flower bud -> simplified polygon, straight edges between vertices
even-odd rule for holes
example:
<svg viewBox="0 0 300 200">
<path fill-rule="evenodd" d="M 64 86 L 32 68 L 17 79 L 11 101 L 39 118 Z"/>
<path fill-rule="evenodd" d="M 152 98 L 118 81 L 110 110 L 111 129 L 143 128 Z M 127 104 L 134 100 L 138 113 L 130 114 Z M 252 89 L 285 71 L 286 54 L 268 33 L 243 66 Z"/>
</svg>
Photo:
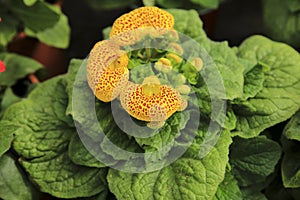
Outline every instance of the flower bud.
<svg viewBox="0 0 300 200">
<path fill-rule="evenodd" d="M 178 91 L 181 95 L 182 94 L 186 95 L 190 93 L 191 89 L 188 85 L 181 85 L 175 88 L 177 92 Z"/>
<path fill-rule="evenodd" d="M 166 56 L 167 58 L 173 60 L 177 63 L 181 63 L 182 62 L 182 58 L 176 54 L 172 53 L 168 53 Z"/>
<path fill-rule="evenodd" d="M 191 65 L 192 64 L 198 72 L 199 71 L 203 68 L 203 62 L 201 58 L 198 57 L 196 58 L 195 59 L 191 61 Z"/>
<path fill-rule="evenodd" d="M 169 51 L 176 53 L 180 55 L 182 55 L 184 51 L 180 44 L 172 42 L 172 44 L 171 42 L 168 46 Z"/>
<path fill-rule="evenodd" d="M 160 58 L 155 64 L 154 68 L 159 71 L 161 71 L 165 73 L 167 73 L 171 71 L 172 69 L 171 61 L 169 59 L 165 58 Z"/>
</svg>

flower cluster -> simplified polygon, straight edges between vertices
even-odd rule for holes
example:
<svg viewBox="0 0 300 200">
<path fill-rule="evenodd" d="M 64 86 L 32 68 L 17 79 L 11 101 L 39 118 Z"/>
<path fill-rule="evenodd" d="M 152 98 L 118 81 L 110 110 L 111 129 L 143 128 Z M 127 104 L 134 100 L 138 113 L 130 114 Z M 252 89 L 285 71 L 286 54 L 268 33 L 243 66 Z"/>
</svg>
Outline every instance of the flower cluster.
<svg viewBox="0 0 300 200">
<path fill-rule="evenodd" d="M 97 98 L 104 102 L 109 102 L 119 97 L 122 106 L 130 115 L 139 120 L 150 122 L 149 124 L 162 124 L 173 114 L 177 111 L 184 110 L 187 106 L 187 101 L 181 97 L 182 90 L 187 91 L 189 88 L 180 87 L 178 91 L 170 86 L 161 84 L 159 79 L 155 76 L 150 76 L 145 78 L 142 84 L 135 84 L 129 80 L 129 70 L 128 68 L 129 58 L 127 54 L 121 47 L 132 44 L 140 40 L 146 35 L 153 37 L 163 35 L 171 31 L 172 36 L 177 36 L 173 28 L 174 24 L 173 16 L 169 13 L 156 7 L 142 7 L 120 17 L 114 23 L 110 33 L 110 39 L 98 42 L 91 51 L 88 59 L 87 68 L 87 77 L 89 85 Z M 172 70 L 172 64 L 170 60 L 174 60 L 181 63 L 182 58 L 174 53 L 169 53 L 166 58 L 161 58 L 155 63 L 155 67 L 160 71 L 168 72 Z M 170 43 L 170 49 L 174 49 L 179 54 L 183 53 L 182 48 L 178 45 Z"/>
</svg>

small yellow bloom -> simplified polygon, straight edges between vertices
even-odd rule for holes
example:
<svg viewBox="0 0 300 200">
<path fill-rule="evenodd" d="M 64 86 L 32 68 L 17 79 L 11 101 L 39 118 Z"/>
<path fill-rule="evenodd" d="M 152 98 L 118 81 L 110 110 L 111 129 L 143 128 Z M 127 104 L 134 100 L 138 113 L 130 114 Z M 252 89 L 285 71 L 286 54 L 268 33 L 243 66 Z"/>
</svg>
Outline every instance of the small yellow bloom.
<svg viewBox="0 0 300 200">
<path fill-rule="evenodd" d="M 123 15 L 116 20 L 113 25 L 110 33 L 110 37 L 114 37 L 114 39 L 119 41 L 123 45 L 136 43 L 135 42 L 142 37 L 142 35 L 149 34 L 153 36 L 167 33 L 171 29 L 173 29 L 174 24 L 174 20 L 173 16 L 169 13 L 159 8 L 155 7 L 140 7 L 128 13 Z M 146 29 L 151 28 L 153 29 Z M 136 29 L 141 29 L 139 30 Z"/>
<path fill-rule="evenodd" d="M 127 83 L 129 78 L 129 72 L 127 68 L 128 62 L 128 57 L 126 52 L 120 50 L 120 48 L 114 41 L 110 40 L 103 40 L 105 41 L 98 42 L 93 48 L 89 56 L 87 63 L 87 77 L 88 83 L 97 98 L 102 101 L 107 102 L 111 101 L 117 97 L 120 93 L 123 88 Z"/>
<path fill-rule="evenodd" d="M 155 64 L 154 66 L 156 70 L 161 71 L 165 73 L 168 73 L 172 71 L 172 65 L 170 60 L 166 58 L 160 58 Z"/>
<path fill-rule="evenodd" d="M 180 44 L 173 42 L 169 44 L 168 47 L 169 51 L 172 52 L 176 53 L 177 54 L 181 55 L 185 52 L 184 51 Z"/>
<path fill-rule="evenodd" d="M 151 76 L 144 79 L 143 83 L 140 85 L 131 83 L 127 85 L 127 88 L 121 93 L 120 97 L 121 103 L 124 109 L 132 116 L 139 120 L 150 122 L 163 122 L 168 119 L 171 115 L 177 111 L 182 110 L 182 106 L 184 104 L 180 95 L 176 90 L 171 87 L 165 85 L 161 85 L 159 79 L 155 76 Z"/>
</svg>

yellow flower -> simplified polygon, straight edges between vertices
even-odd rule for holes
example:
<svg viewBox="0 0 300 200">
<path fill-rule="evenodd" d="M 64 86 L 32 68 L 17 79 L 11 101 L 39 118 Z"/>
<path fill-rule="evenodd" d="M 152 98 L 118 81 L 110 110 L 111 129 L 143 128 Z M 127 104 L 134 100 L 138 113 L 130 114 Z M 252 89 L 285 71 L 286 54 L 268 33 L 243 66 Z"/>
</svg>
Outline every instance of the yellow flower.
<svg viewBox="0 0 300 200">
<path fill-rule="evenodd" d="M 174 20 L 173 16 L 169 13 L 163 10 L 156 7 L 141 7 L 128 13 L 123 15 L 116 20 L 113 25 L 110 33 L 110 37 L 116 38 L 122 44 L 133 44 L 145 34 L 149 34 L 153 36 L 167 33 L 168 31 L 173 29 L 174 24 Z M 151 27 L 153 29 L 147 29 Z"/>
<path fill-rule="evenodd" d="M 114 41 L 110 40 L 104 40 L 96 44 L 91 51 L 87 63 L 87 77 L 88 83 L 93 92 L 98 99 L 105 102 L 109 102 L 118 97 L 120 93 L 124 88 L 128 81 L 129 77 L 129 72 L 127 68 L 128 62 L 128 57 L 126 52 L 120 50 L 120 48 Z"/>
<path fill-rule="evenodd" d="M 186 104 L 177 91 L 171 87 L 165 85 L 161 85 L 159 79 L 155 76 L 151 76 L 144 79 L 143 83 L 140 85 L 132 83 L 128 83 L 126 90 L 121 93 L 120 97 L 121 103 L 123 107 L 130 115 L 139 120 L 150 122 L 163 122 L 169 118 L 172 114 L 179 110 L 183 110 L 182 106 L 186 106 Z"/>
</svg>

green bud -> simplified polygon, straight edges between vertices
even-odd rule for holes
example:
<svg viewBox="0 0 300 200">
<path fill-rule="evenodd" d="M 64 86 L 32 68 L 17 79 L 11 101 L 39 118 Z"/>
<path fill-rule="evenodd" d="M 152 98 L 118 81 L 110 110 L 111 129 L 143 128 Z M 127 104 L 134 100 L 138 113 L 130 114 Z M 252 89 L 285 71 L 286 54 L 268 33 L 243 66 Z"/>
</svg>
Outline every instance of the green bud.
<svg viewBox="0 0 300 200">
<path fill-rule="evenodd" d="M 201 58 L 198 57 L 196 58 L 195 59 L 191 61 L 191 65 L 192 64 L 198 72 L 199 71 L 203 68 L 203 62 Z"/>
<path fill-rule="evenodd" d="M 179 93 L 186 95 L 190 93 L 191 89 L 188 85 L 181 85 L 175 88 Z"/>
</svg>

